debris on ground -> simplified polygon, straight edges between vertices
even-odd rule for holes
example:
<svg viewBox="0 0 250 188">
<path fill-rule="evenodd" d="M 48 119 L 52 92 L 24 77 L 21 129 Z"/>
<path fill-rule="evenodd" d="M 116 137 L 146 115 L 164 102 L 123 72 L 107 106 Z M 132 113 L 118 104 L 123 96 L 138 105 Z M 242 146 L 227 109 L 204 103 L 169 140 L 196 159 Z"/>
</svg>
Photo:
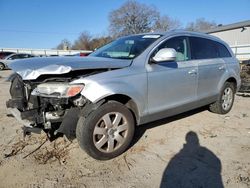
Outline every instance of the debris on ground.
<svg viewBox="0 0 250 188">
<path fill-rule="evenodd" d="M 38 150 L 46 143 L 48 139 L 47 139 L 42 143 L 34 150 L 22 158 L 25 159 L 26 158 L 37 151 Z"/>
<path fill-rule="evenodd" d="M 243 118 L 248 117 L 248 115 L 244 113 L 242 115 Z"/>
<path fill-rule="evenodd" d="M 248 184 L 246 185 L 250 186 L 250 177 L 246 177 L 241 175 L 240 173 L 236 178 L 238 182 Z"/>
<path fill-rule="evenodd" d="M 4 158 L 8 158 L 16 155 L 22 152 L 23 153 L 27 153 L 23 150 L 28 146 L 34 146 L 38 145 L 35 149 L 31 150 L 28 154 L 24 155 L 23 159 L 28 158 L 26 157 L 33 156 L 34 160 L 40 164 L 45 164 L 49 161 L 54 162 L 52 161 L 57 161 L 61 164 L 65 164 L 68 156 L 69 150 L 70 150 L 71 142 L 63 138 L 60 138 L 45 146 L 44 147 L 45 144 L 48 140 L 46 136 L 43 136 L 35 138 L 31 136 L 25 140 L 19 138 L 17 142 L 10 146 L 10 152 L 5 154 L 4 153 Z"/>
<path fill-rule="evenodd" d="M 211 131 L 212 130 L 202 129 L 204 130 L 199 132 L 205 139 L 208 138 L 214 138 L 218 136 Z"/>
<path fill-rule="evenodd" d="M 125 154 L 123 157 L 126 165 L 129 171 L 130 169 L 131 171 L 130 166 L 132 166 L 129 162 L 128 164 L 127 157 Z"/>
<path fill-rule="evenodd" d="M 24 149 L 28 144 L 26 141 L 22 140 L 19 139 L 19 141 L 15 143 L 11 146 L 11 152 L 7 154 L 4 154 L 4 158 L 6 158 L 11 157 L 16 155 Z"/>
<path fill-rule="evenodd" d="M 60 141 L 56 140 L 48 146 L 46 146 L 42 148 L 37 152 L 34 155 L 35 160 L 40 164 L 45 164 L 50 161 L 51 162 L 57 161 L 61 164 L 65 164 L 67 159 L 69 155 L 68 155 L 71 148 L 71 142 L 67 141 L 64 139 L 60 139 L 58 140 Z"/>
</svg>

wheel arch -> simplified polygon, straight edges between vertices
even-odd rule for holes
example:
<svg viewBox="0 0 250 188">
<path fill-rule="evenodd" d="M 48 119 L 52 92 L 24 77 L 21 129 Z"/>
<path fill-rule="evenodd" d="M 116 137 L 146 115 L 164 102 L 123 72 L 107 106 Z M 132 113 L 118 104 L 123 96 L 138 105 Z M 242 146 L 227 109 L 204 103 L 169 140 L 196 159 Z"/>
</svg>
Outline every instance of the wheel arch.
<svg viewBox="0 0 250 188">
<path fill-rule="evenodd" d="M 233 84 L 234 86 L 235 91 L 236 93 L 237 85 L 237 80 L 233 77 L 228 78 L 225 82 L 229 82 Z"/>
<path fill-rule="evenodd" d="M 232 73 L 233 72 L 226 72 L 222 77 L 219 82 L 218 85 L 218 92 L 222 91 L 221 90 L 221 89 L 226 82 L 233 83 L 235 90 L 236 93 L 238 91 L 241 84 L 241 80 L 240 79 L 237 75 Z"/>
<path fill-rule="evenodd" d="M 124 94 L 112 94 L 114 95 L 110 95 L 103 98 L 98 101 L 105 100 L 105 103 L 109 101 L 116 101 L 121 103 L 127 107 L 131 112 L 133 116 L 135 121 L 136 121 L 137 125 L 139 124 L 140 120 L 139 110 L 137 105 L 135 101 L 130 97 Z"/>
<path fill-rule="evenodd" d="M 7 68 L 6 67 L 6 65 L 2 62 L 0 62 L 1 65 L 3 65 L 3 69 Z"/>
</svg>

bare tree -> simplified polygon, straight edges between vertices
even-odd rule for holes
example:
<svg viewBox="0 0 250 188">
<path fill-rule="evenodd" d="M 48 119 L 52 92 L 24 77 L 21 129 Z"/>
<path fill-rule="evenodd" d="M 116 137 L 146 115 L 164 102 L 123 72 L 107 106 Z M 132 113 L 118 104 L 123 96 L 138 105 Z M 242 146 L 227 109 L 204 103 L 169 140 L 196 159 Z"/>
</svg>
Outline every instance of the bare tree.
<svg viewBox="0 0 250 188">
<path fill-rule="evenodd" d="M 95 37 L 95 38 L 87 32 L 86 31 L 81 33 L 77 40 L 75 40 L 74 45 L 73 43 L 72 49 L 77 50 L 93 50 L 102 46 L 110 42 L 113 39 L 110 37 L 104 37 L 106 36 L 99 37 Z"/>
<path fill-rule="evenodd" d="M 72 47 L 72 49 L 83 50 L 90 50 L 91 48 L 90 42 L 92 38 L 92 37 L 87 31 L 83 31 L 85 32 L 82 32 L 78 38 L 74 43 Z"/>
<path fill-rule="evenodd" d="M 69 40 L 65 39 L 63 39 L 60 43 L 56 48 L 56 49 L 61 50 L 70 50 L 72 46 L 71 42 Z"/>
<path fill-rule="evenodd" d="M 131 34 L 141 33 L 146 32 L 150 32 L 155 30 L 159 30 L 163 31 L 173 28 L 179 27 L 180 23 L 176 20 L 174 21 L 169 17 L 165 16 L 161 17 L 159 12 L 155 7 L 146 5 L 138 2 L 134 0 L 130 0 L 126 2 L 121 6 L 121 7 L 109 13 L 109 23 L 110 21 L 109 29 L 111 33 L 112 36 L 116 37 Z"/>
<path fill-rule="evenodd" d="M 95 49 L 100 47 L 112 41 L 112 38 L 110 37 L 101 37 L 97 38 L 93 38 L 91 41 L 91 50 L 95 50 Z"/>
<path fill-rule="evenodd" d="M 208 21 L 203 18 L 197 18 L 195 22 L 191 22 L 187 25 L 186 29 L 192 31 L 205 31 L 216 27 L 218 25 L 213 21 Z"/>
<path fill-rule="evenodd" d="M 162 32 L 174 29 L 177 29 L 181 27 L 181 22 L 176 19 L 172 19 L 168 16 L 161 16 L 155 23 L 154 27 L 153 28 L 154 31 L 158 31 Z"/>
</svg>

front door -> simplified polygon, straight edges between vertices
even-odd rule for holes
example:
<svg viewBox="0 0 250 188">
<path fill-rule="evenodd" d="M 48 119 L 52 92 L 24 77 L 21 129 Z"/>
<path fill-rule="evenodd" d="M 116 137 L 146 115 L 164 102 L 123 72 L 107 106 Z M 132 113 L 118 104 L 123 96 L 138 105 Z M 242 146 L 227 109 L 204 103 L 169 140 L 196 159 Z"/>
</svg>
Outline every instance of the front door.
<svg viewBox="0 0 250 188">
<path fill-rule="evenodd" d="M 163 48 L 174 48 L 177 53 L 176 61 L 170 62 L 163 62 L 155 64 L 147 64 L 146 66 L 148 77 L 148 110 L 149 114 L 156 114 L 159 112 L 163 112 L 169 109 L 173 109 L 192 102 L 197 99 L 197 72 L 198 70 L 196 61 L 190 61 L 190 52 L 187 37 L 175 37 L 170 39 L 169 39 L 159 46 L 156 50 L 151 56 L 152 56 L 158 51 Z"/>
</svg>

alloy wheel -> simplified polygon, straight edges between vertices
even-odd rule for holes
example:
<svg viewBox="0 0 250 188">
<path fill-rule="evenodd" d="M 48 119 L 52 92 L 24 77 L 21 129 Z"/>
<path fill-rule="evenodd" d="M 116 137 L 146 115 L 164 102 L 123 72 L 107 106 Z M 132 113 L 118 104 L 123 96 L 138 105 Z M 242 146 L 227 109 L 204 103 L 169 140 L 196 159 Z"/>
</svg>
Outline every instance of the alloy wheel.
<svg viewBox="0 0 250 188">
<path fill-rule="evenodd" d="M 231 108 L 233 101 L 233 91 L 230 87 L 226 87 L 223 93 L 222 98 L 222 108 L 226 111 Z"/>
<path fill-rule="evenodd" d="M 95 126 L 93 134 L 93 138 L 94 144 L 97 149 L 102 152 L 108 153 L 113 152 L 119 148 L 123 144 L 126 139 L 128 135 L 128 131 L 129 127 L 126 119 L 124 115 L 118 112 L 112 112 L 106 114 L 100 118 L 100 119 Z"/>
</svg>

